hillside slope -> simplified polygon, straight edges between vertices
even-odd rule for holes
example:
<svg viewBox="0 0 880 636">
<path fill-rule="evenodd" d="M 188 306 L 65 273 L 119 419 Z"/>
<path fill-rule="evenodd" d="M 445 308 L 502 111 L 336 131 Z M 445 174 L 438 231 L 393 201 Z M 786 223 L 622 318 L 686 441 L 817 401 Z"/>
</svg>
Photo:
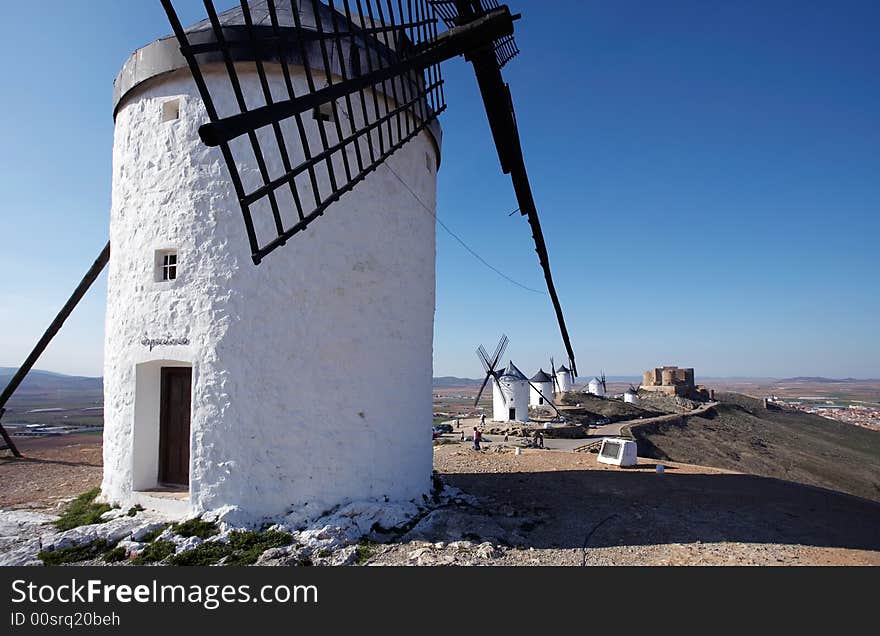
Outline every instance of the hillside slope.
<svg viewBox="0 0 880 636">
<path fill-rule="evenodd" d="M 74 394 L 78 392 L 100 392 L 103 387 L 103 379 L 99 377 L 87 377 L 66 375 L 37 369 L 33 369 L 27 375 L 15 395 L 50 393 L 57 392 Z M 10 367 L 0 367 L 0 388 L 5 387 L 18 369 Z"/>
<path fill-rule="evenodd" d="M 631 432 L 638 443 L 640 456 L 664 460 L 709 466 L 798 482 L 840 491 L 880 502 L 880 433 L 793 410 L 765 410 L 761 401 L 736 393 L 721 393 L 716 396 L 722 403 L 702 416 L 686 418 L 683 422 L 654 424 L 634 427 Z"/>
</svg>

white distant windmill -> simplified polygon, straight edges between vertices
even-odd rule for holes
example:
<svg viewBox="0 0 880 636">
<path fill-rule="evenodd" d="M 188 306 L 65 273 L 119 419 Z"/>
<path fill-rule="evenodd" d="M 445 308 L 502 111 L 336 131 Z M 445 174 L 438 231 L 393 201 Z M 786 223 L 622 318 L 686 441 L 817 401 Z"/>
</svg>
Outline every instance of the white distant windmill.
<svg viewBox="0 0 880 636">
<path fill-rule="evenodd" d="M 604 370 L 600 376 L 592 378 L 588 385 L 588 392 L 599 397 L 604 397 L 607 392 L 607 388 Z"/>
<path fill-rule="evenodd" d="M 639 402 L 639 394 L 638 394 L 641 384 L 638 385 L 638 387 L 633 387 L 631 383 L 628 389 L 624 393 L 623 398 L 625 403 L 638 404 Z"/>
</svg>

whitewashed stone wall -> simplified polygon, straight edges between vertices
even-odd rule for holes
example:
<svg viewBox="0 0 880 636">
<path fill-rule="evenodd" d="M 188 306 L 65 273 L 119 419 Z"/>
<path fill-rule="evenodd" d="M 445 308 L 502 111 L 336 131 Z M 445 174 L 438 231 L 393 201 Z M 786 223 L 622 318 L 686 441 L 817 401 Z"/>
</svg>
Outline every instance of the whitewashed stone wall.
<svg viewBox="0 0 880 636">
<path fill-rule="evenodd" d="M 528 411 L 529 387 L 528 382 L 521 380 L 515 380 L 508 376 L 502 376 L 499 383 L 492 379 L 493 391 L 493 421 L 510 421 L 509 414 L 509 408 L 515 408 L 514 420 L 524 422 L 529 420 Z"/>
<path fill-rule="evenodd" d="M 573 386 L 573 380 L 569 372 L 556 372 L 557 385 L 559 392 L 565 392 L 571 390 Z"/>
<path fill-rule="evenodd" d="M 311 506 L 319 512 L 343 501 L 369 498 L 412 499 L 429 490 L 431 469 L 432 338 L 435 294 L 435 220 L 384 165 L 307 228 L 257 266 L 252 263 L 242 217 L 220 151 L 202 145 L 196 129 L 208 119 L 188 71 L 181 70 L 143 84 L 119 107 L 115 128 L 105 360 L 104 498 L 122 505 L 134 501 L 133 491 L 155 486 L 158 450 L 158 378 L 161 365 L 193 368 L 189 514 L 233 507 L 232 519 L 246 522 L 283 514 L 292 507 Z M 424 131 L 391 158 L 390 165 L 432 211 L 435 205 L 437 155 L 434 143 Z M 154 253 L 167 247 L 179 250 L 178 280 L 155 282 Z M 179 119 L 162 122 L 163 103 L 179 98 Z M 239 74 L 246 93 L 259 90 L 257 75 L 242 68 Z M 282 77 L 269 67 L 273 93 L 283 94 Z M 253 185 L 254 161 L 241 165 L 246 184 Z M 304 122 L 317 148 L 317 124 L 306 114 Z M 144 345 L 141 341 L 169 337 L 179 344 Z M 281 174 L 280 159 L 267 156 L 271 174 Z M 233 95 L 217 109 L 231 113 Z M 209 73 L 206 80 L 213 86 L 225 78 Z M 256 223 L 259 232 L 266 229 L 269 218 Z M 296 139 L 291 122 L 287 140 Z"/>
<path fill-rule="evenodd" d="M 542 406 L 541 401 L 542 395 L 544 399 L 544 405 L 547 405 L 552 402 L 554 398 L 552 382 L 544 382 L 540 383 L 532 382 L 529 388 L 529 406 Z"/>
</svg>

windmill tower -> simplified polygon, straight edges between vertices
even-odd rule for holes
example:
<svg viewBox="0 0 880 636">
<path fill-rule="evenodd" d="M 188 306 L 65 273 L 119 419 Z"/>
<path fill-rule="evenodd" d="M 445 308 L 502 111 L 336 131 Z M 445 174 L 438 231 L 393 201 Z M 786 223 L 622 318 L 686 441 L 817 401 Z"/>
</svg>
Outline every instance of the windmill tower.
<svg viewBox="0 0 880 636">
<path fill-rule="evenodd" d="M 530 380 L 530 390 L 529 405 L 536 407 L 548 406 L 552 404 L 553 396 L 553 379 L 542 370 L 544 369 L 540 369 Z"/>
<path fill-rule="evenodd" d="M 493 415 L 492 420 L 501 422 L 510 421 L 525 422 L 529 420 L 528 409 L 530 388 L 528 379 L 511 361 L 506 369 L 493 379 Z"/>
<path fill-rule="evenodd" d="M 588 393 L 601 397 L 605 397 L 607 389 L 604 372 L 599 377 L 595 377 L 588 383 Z"/>
<path fill-rule="evenodd" d="M 625 403 L 638 404 L 639 402 L 639 397 L 638 392 L 641 386 L 641 383 L 638 387 L 634 387 L 630 384 L 629 388 L 624 392 L 623 397 Z"/>
<path fill-rule="evenodd" d="M 510 91 L 500 71 L 518 52 L 512 36 L 515 17 L 495 0 L 416 0 L 395 3 L 370 0 L 243 0 L 234 8 L 218 14 L 212 0 L 203 0 L 208 18 L 185 29 L 171 0 L 160 0 L 174 34 L 133 52 L 115 81 L 112 203 L 109 243 L 0 396 L 0 411 L 99 273 L 109 263 L 105 343 L 104 499 L 121 506 L 137 503 L 183 516 L 221 509 L 229 522 L 255 522 L 308 505 L 312 511 L 360 498 L 414 499 L 430 486 L 431 357 L 434 307 L 435 197 L 442 136 L 436 118 L 445 109 L 439 63 L 461 55 L 473 66 L 503 173 L 510 174 L 521 213 L 529 226 L 571 366 L 574 358 L 525 166 Z M 316 403 L 313 396 L 339 384 L 340 373 L 346 374 L 345 389 Z M 527 390 L 522 409 L 516 401 L 515 417 L 527 418 Z"/>
<path fill-rule="evenodd" d="M 571 370 L 564 365 L 561 365 L 555 372 L 557 391 L 563 393 L 571 390 L 574 384 L 573 378 Z"/>
<path fill-rule="evenodd" d="M 170 36 L 133 52 L 115 82 L 115 129 L 105 352 L 105 426 L 103 494 L 112 502 L 141 504 L 190 515 L 226 506 L 240 507 L 246 520 L 275 515 L 305 501 L 319 510 L 351 498 L 413 499 L 429 489 L 432 458 L 427 429 L 431 421 L 433 315 L 435 303 L 435 230 L 433 214 L 440 153 L 440 127 L 433 118 L 389 159 L 396 176 L 386 167 L 359 183 L 355 192 L 334 202 L 330 212 L 296 239 L 296 246 L 274 251 L 259 268 L 251 262 L 235 184 L 228 179 L 222 153 L 203 144 L 198 127 L 210 118 L 176 38 Z M 238 89 L 230 85 L 220 58 L 202 73 L 216 104 L 235 104 L 240 93 L 247 102 L 264 99 L 264 79 L 274 93 L 284 90 L 288 79 L 299 92 L 326 78 L 308 77 L 302 65 L 273 63 L 275 51 L 266 50 L 261 74 L 253 64 L 238 71 Z M 291 154 L 302 160 L 305 147 L 313 155 L 337 139 L 336 123 L 348 124 L 340 109 L 310 112 L 280 123 Z M 332 171 L 324 163 L 302 171 L 300 200 L 304 205 L 332 194 L 346 174 L 342 154 L 336 153 Z M 262 170 L 277 176 L 287 170 L 278 151 L 257 159 L 246 135 L 230 145 L 240 153 L 239 172 L 245 188 L 258 187 Z M 322 3 L 301 2 L 298 13 L 281 1 L 276 16 L 281 28 L 314 32 L 340 18 Z M 275 236 L 272 201 L 252 213 L 256 237 Z M 246 17 L 239 6 L 216 17 L 227 33 L 246 26 Z M 190 40 L 209 43 L 217 38 L 209 19 L 186 29 Z M 277 207 L 295 216 L 297 207 L 289 187 L 277 188 Z M 178 487 L 180 499 L 159 499 L 148 492 L 166 484 Z M 315 76 L 322 63 L 319 47 L 304 52 Z M 251 22 L 267 17 L 256 9 L 252 2 Z M 348 152 L 349 170 L 357 162 L 353 149 Z M 255 51 L 232 49 L 245 59 Z"/>
</svg>

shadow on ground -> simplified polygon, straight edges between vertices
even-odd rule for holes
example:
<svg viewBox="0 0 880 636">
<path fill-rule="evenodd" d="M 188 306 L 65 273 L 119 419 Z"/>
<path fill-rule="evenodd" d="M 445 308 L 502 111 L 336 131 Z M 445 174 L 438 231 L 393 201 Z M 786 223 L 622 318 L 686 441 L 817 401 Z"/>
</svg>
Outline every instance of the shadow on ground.
<svg viewBox="0 0 880 636">
<path fill-rule="evenodd" d="M 476 513 L 473 520 L 486 515 L 500 523 L 527 548 L 572 548 L 704 542 L 767 543 L 880 550 L 880 503 L 828 490 L 775 479 L 739 474 L 655 474 L 652 463 L 636 469 L 510 473 L 455 473 L 442 475 L 444 481 L 480 498 L 489 497 L 493 503 L 483 513 Z"/>
</svg>

